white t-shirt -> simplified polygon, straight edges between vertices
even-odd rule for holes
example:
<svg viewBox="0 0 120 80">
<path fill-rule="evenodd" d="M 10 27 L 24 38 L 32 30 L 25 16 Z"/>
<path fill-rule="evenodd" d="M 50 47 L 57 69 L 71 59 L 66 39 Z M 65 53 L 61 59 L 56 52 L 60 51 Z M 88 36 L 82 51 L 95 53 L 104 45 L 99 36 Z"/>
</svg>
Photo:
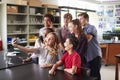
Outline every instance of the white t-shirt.
<svg viewBox="0 0 120 80">
<path fill-rule="evenodd" d="M 55 64 L 63 55 L 63 53 L 61 49 L 58 49 L 58 55 L 54 55 L 54 56 L 50 54 L 49 54 L 47 49 L 45 49 L 38 47 L 40 48 L 36 48 L 37 52 L 37 54 L 36 54 L 39 59 L 39 65 L 48 64 Z"/>
</svg>

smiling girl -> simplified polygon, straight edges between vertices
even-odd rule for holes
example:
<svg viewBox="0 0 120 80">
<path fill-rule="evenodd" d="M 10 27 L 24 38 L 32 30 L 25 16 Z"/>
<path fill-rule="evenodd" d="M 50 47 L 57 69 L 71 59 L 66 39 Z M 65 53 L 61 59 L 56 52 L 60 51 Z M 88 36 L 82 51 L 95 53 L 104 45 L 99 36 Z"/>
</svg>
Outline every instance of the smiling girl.
<svg viewBox="0 0 120 80">
<path fill-rule="evenodd" d="M 52 67 L 53 65 L 54 64 L 55 64 L 59 57 L 60 58 L 62 55 L 62 53 L 58 45 L 58 39 L 55 33 L 53 32 L 49 33 L 46 37 L 45 44 L 43 47 L 35 48 L 26 48 L 22 46 L 15 44 L 16 43 L 16 39 L 13 39 L 12 41 L 12 45 L 17 48 L 27 53 L 33 53 L 37 54 L 37 55 L 39 59 L 39 63 L 40 67 Z"/>
</svg>

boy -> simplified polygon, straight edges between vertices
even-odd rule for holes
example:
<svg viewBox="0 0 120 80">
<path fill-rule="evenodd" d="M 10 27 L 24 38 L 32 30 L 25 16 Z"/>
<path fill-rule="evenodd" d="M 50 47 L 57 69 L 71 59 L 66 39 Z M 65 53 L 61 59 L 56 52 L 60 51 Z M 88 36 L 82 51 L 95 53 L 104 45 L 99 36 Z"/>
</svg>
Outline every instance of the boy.
<svg viewBox="0 0 120 80">
<path fill-rule="evenodd" d="M 64 51 L 64 43 L 66 39 L 69 35 L 70 33 L 68 29 L 68 24 L 72 19 L 72 15 L 70 13 L 66 13 L 66 15 L 65 13 L 63 18 L 64 22 L 64 25 L 61 27 L 60 27 L 57 29 L 56 30 L 60 43 L 61 49 L 62 47 Z"/>
<path fill-rule="evenodd" d="M 66 40 L 64 44 L 66 52 L 65 53 L 61 59 L 55 64 L 54 64 L 52 68 L 49 72 L 49 74 L 54 74 L 57 67 L 63 64 L 64 64 L 65 69 L 63 70 L 73 75 L 76 74 L 80 74 L 81 63 L 81 59 L 79 55 L 75 50 L 78 44 L 78 40 L 74 35 L 70 35 Z"/>
<path fill-rule="evenodd" d="M 86 57 L 86 66 L 91 69 L 91 71 L 90 76 L 97 77 L 97 80 L 101 80 L 101 76 L 100 72 L 102 63 L 102 55 L 100 46 L 97 38 L 98 38 L 97 34 L 97 30 L 95 26 L 91 25 L 89 22 L 89 15 L 88 14 L 83 12 L 84 13 L 80 13 L 78 16 L 80 22 L 82 27 L 83 27 L 83 30 L 87 38 L 88 43 L 86 53 L 87 54 Z"/>
</svg>

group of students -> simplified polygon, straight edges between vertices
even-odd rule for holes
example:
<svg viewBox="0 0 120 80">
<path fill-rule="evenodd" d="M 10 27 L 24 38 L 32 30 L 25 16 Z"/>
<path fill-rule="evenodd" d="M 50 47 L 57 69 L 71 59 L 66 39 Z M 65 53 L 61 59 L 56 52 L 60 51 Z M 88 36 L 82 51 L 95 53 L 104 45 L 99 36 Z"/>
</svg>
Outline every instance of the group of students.
<svg viewBox="0 0 120 80">
<path fill-rule="evenodd" d="M 50 14 L 46 14 L 43 21 L 44 23 L 44 27 L 40 29 L 40 33 L 39 31 L 40 36 L 36 41 L 36 45 L 38 45 L 34 48 L 26 48 L 22 46 L 16 44 L 16 40 L 17 39 L 13 38 L 12 43 L 13 46 L 27 53 L 32 53 L 32 56 L 28 59 L 31 59 L 35 57 L 38 57 L 39 59 L 38 64 L 39 62 L 40 67 L 46 68 L 47 67 L 52 67 L 50 71 L 49 70 L 49 74 L 54 74 L 58 66 L 64 65 L 64 71 L 65 71 L 71 74 L 80 74 L 81 70 L 81 66 L 83 67 L 87 67 L 91 69 L 91 73 L 90 75 L 94 77 L 97 77 L 97 80 L 101 80 L 100 72 L 101 64 L 101 51 L 97 38 L 97 32 L 96 28 L 92 25 L 89 24 L 89 15 L 86 13 L 82 13 L 78 15 L 78 19 L 76 19 L 72 20 L 72 16 L 70 13 L 66 13 L 64 16 L 64 26 L 59 28 L 54 28 L 53 24 L 54 20 L 54 17 Z"/>
</svg>

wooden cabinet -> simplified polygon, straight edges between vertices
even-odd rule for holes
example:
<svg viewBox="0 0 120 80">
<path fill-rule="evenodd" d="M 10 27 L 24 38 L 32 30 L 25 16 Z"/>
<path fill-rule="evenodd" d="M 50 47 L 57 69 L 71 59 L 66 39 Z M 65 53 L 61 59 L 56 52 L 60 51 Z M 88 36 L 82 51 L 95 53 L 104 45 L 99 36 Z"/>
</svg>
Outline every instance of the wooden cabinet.
<svg viewBox="0 0 120 80">
<path fill-rule="evenodd" d="M 101 43 L 100 46 L 102 50 L 102 57 L 103 63 L 104 61 L 106 65 L 113 64 L 115 64 L 115 56 L 116 54 L 120 54 L 120 48 L 119 50 L 120 46 L 120 43 Z"/>
<path fill-rule="evenodd" d="M 108 44 L 100 44 L 100 45 L 102 52 L 102 60 L 106 65 L 108 61 Z"/>
</svg>

